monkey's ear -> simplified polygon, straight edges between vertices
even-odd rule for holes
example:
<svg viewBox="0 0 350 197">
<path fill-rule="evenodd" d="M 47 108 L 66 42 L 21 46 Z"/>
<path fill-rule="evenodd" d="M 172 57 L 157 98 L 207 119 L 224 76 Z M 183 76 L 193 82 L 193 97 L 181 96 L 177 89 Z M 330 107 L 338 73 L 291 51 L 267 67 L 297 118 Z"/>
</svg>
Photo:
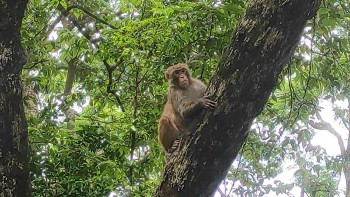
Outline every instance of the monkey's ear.
<svg viewBox="0 0 350 197">
<path fill-rule="evenodd" d="M 185 63 L 181 65 L 186 68 L 188 71 L 189 69 L 189 64 L 188 63 Z"/>
<path fill-rule="evenodd" d="M 170 75 L 168 71 L 165 71 L 164 75 L 165 73 L 165 77 L 168 81 L 170 79 Z"/>
</svg>

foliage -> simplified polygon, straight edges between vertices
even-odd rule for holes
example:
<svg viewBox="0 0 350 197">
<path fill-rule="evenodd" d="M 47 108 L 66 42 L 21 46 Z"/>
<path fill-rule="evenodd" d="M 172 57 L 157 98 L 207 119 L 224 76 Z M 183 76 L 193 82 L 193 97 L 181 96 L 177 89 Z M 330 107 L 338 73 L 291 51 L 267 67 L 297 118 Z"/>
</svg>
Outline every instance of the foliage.
<svg viewBox="0 0 350 197">
<path fill-rule="evenodd" d="M 216 9 L 212 3 L 192 3 L 188 2 L 166 3 L 159 1 L 68 1 L 31 1 L 23 25 L 22 35 L 24 44 L 30 52 L 30 58 L 24 73 L 26 86 L 34 88 L 36 96 L 26 98 L 35 102 L 34 108 L 38 107 L 37 114 L 28 117 L 32 155 L 31 166 L 34 196 L 38 196 L 50 194 L 58 196 L 72 195 L 81 196 L 96 196 L 107 195 L 112 191 L 120 195 L 131 193 L 135 196 L 151 195 L 159 179 L 164 160 L 163 154 L 156 140 L 156 122 L 165 101 L 166 84 L 162 73 L 166 66 L 195 57 L 191 64 L 193 75 L 208 81 L 211 72 L 220 55 L 222 48 L 229 39 L 237 17 L 229 16 L 231 4 Z M 72 62 L 76 68 L 73 88 L 69 94 L 65 92 L 69 76 L 69 70 Z M 73 121 L 66 114 L 67 109 L 73 109 L 76 115 Z M 112 66 L 117 63 L 113 70 L 106 70 L 106 65 Z M 84 9 L 98 18 L 91 17 Z M 234 6 L 242 12 L 241 6 Z M 69 128 L 70 123 L 74 125 L 73 129 Z"/>
</svg>

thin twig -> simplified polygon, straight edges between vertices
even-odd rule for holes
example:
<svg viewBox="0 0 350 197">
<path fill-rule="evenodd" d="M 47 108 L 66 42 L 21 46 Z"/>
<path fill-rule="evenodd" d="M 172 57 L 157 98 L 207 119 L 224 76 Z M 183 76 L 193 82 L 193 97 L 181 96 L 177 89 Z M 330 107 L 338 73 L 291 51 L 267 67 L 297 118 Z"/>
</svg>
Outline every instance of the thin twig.
<svg viewBox="0 0 350 197">
<path fill-rule="evenodd" d="M 73 9 L 77 9 L 81 10 L 88 15 L 99 22 L 102 22 L 100 23 L 104 24 L 113 29 L 117 29 L 118 28 L 110 24 L 104 20 L 100 18 L 91 12 L 87 9 L 81 6 L 77 5 L 73 5 L 68 7 L 67 8 L 67 12 L 68 12 Z"/>
<path fill-rule="evenodd" d="M 116 90 L 112 89 L 113 79 L 113 71 L 121 64 L 123 60 L 119 60 L 116 64 L 112 66 L 108 64 L 109 63 L 105 60 L 103 60 L 103 62 L 105 66 L 108 73 L 108 78 L 107 93 L 109 93 L 113 95 L 116 99 L 123 113 L 125 110 L 122 102 L 121 101 L 119 96 Z"/>
<path fill-rule="evenodd" d="M 37 65 L 48 61 L 50 60 L 44 59 L 42 60 L 38 60 L 40 61 L 35 62 L 29 67 L 25 67 L 22 69 L 28 69 L 29 70 L 36 66 Z"/>
</svg>

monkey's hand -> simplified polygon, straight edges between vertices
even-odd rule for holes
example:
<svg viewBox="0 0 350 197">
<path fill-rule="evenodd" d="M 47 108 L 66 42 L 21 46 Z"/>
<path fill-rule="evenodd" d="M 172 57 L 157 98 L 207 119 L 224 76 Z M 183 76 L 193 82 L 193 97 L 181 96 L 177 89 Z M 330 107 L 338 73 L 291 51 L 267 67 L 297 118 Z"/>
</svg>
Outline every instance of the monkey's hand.
<svg viewBox="0 0 350 197">
<path fill-rule="evenodd" d="M 175 150 L 179 145 L 180 144 L 180 140 L 179 139 L 175 139 L 174 141 L 171 149 Z"/>
<path fill-rule="evenodd" d="M 173 142 L 172 147 L 167 150 L 168 153 L 171 153 L 175 151 L 178 147 L 180 143 L 180 140 L 179 139 L 175 139 Z"/>
<path fill-rule="evenodd" d="M 165 154 L 167 158 L 170 157 L 170 156 L 178 147 L 180 143 L 180 140 L 179 139 L 175 139 L 171 148 L 167 150 Z"/>
<path fill-rule="evenodd" d="M 206 108 L 212 109 L 216 108 L 217 102 L 213 101 L 207 98 L 209 97 L 205 96 L 200 99 L 200 103 Z"/>
</svg>

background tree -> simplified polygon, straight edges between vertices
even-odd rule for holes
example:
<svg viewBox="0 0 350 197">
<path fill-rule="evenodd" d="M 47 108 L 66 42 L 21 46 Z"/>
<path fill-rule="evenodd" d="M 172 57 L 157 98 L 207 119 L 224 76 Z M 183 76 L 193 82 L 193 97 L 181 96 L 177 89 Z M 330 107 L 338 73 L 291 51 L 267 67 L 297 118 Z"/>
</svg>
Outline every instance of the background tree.
<svg viewBox="0 0 350 197">
<path fill-rule="evenodd" d="M 0 196 L 30 196 L 29 171 L 29 165 L 28 133 L 22 100 L 22 87 L 20 81 L 20 76 L 23 65 L 27 62 L 26 56 L 22 47 L 20 39 L 20 29 L 27 1 L 16 1 L 0 0 L 0 13 L 1 17 L 0 24 L 0 159 Z"/>
</svg>

